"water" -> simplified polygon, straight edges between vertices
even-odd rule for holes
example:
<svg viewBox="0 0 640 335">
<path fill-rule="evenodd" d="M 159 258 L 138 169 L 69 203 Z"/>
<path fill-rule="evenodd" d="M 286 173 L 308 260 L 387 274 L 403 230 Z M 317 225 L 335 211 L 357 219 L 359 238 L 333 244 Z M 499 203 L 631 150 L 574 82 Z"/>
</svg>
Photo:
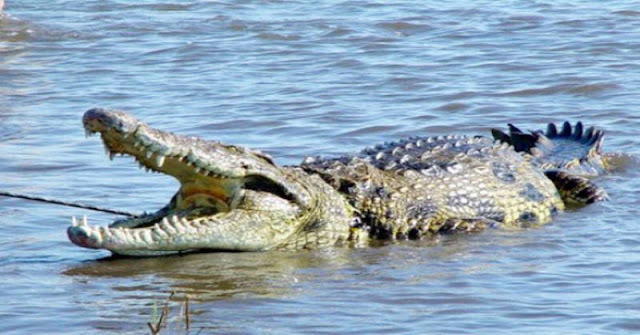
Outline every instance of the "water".
<svg viewBox="0 0 640 335">
<path fill-rule="evenodd" d="M 85 139 L 79 121 L 84 110 L 96 106 L 121 108 L 162 129 L 253 147 L 271 153 L 280 164 L 296 164 L 304 155 L 349 153 L 373 144 L 409 135 L 486 134 L 491 127 L 503 127 L 509 122 L 534 130 L 547 122 L 581 121 L 607 130 L 606 150 L 637 155 L 640 87 L 640 2 L 544 1 L 395 1 L 256 2 L 246 1 L 21 1 L 7 1 L 0 23 L 0 174 L 2 190 L 43 195 L 137 212 L 156 209 L 167 201 L 178 185 L 168 177 L 140 172 L 129 157 L 108 161 L 97 138 Z M 631 332 L 640 330 L 639 182 L 635 162 L 624 170 L 597 180 L 609 191 L 611 201 L 560 215 L 554 223 L 543 228 L 519 231 L 492 230 L 483 233 L 357 249 L 338 248 L 323 251 L 201 254 L 168 258 L 103 260 L 109 253 L 78 248 L 67 241 L 65 230 L 71 215 L 89 215 L 91 222 L 108 223 L 115 216 L 6 198 L 0 199 L 0 332 L 6 334 L 67 333 L 144 334 L 173 290 L 168 332 L 185 333 L 179 309 L 186 293 L 190 297 L 191 333 L 258 334 L 307 333 L 525 333 L 602 334 Z"/>
</svg>

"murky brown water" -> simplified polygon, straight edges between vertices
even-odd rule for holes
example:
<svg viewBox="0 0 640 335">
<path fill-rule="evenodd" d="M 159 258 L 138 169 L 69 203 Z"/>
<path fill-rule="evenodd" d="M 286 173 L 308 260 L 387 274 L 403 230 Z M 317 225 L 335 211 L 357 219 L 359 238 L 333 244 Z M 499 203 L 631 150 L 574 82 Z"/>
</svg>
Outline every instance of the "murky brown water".
<svg viewBox="0 0 640 335">
<path fill-rule="evenodd" d="M 159 128 L 262 149 L 284 164 L 296 164 L 304 155 L 353 153 L 363 147 L 409 135 L 480 134 L 509 122 L 536 129 L 551 121 L 578 120 L 607 129 L 607 150 L 637 154 L 640 107 L 640 4 L 629 2 L 549 1 L 466 2 L 395 2 L 329 1 L 321 4 L 304 2 L 194 1 L 24 1 L 9 1 L 0 20 L 0 190 L 56 197 L 136 212 L 156 209 L 169 199 L 177 184 L 164 176 L 141 173 L 130 158 L 108 161 L 97 138 L 85 139 L 79 120 L 85 110 L 94 106 L 123 108 Z M 612 201 L 561 215 L 553 224 L 539 229 L 519 231 L 494 230 L 472 236 L 448 236 L 436 240 L 391 244 L 372 248 L 278 253 L 215 253 L 151 259 L 103 259 L 109 253 L 73 247 L 64 235 L 71 215 L 88 215 L 92 221 L 108 223 L 114 216 L 0 197 L 0 332 L 4 334 L 69 333 L 143 334 L 171 291 L 175 291 L 169 330 L 180 333 L 179 303 L 187 293 L 191 298 L 191 333 L 258 334 L 309 333 L 557 333 L 568 334 L 633 332 L 640 330 L 640 241 L 637 161 L 633 160 L 625 170 L 598 180 L 608 191 Z"/>
</svg>

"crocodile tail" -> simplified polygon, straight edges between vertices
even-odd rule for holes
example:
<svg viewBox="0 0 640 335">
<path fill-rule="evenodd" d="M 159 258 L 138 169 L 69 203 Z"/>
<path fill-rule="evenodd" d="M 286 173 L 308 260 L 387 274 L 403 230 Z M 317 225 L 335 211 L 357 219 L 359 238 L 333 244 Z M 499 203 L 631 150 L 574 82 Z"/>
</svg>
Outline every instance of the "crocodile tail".
<svg viewBox="0 0 640 335">
<path fill-rule="evenodd" d="M 593 182 L 585 177 L 572 175 L 562 171 L 546 171 L 545 174 L 555 185 L 561 197 L 566 204 L 570 206 L 582 206 L 609 199 L 606 191 L 598 186 Z"/>
<path fill-rule="evenodd" d="M 552 123 L 548 124 L 546 131 L 541 130 L 526 132 L 509 123 L 509 133 L 496 129 L 491 129 L 494 139 L 512 145 L 516 151 L 528 153 L 534 157 L 534 162 L 544 170 L 564 170 L 576 175 L 591 176 L 596 176 L 608 170 L 606 156 L 601 152 L 604 138 L 604 131 L 591 127 L 585 130 L 582 122 L 577 122 L 574 127 L 568 122 L 564 122 L 560 128 Z"/>
<path fill-rule="evenodd" d="M 604 131 L 591 126 L 585 132 L 582 122 L 577 122 L 573 129 L 569 122 L 565 121 L 562 126 L 562 128 L 559 132 L 555 124 L 549 122 L 545 136 L 548 138 L 554 140 L 561 140 L 561 139 L 574 141 L 580 143 L 588 148 L 587 156 L 598 156 L 602 155 L 602 149 L 604 138 Z"/>
</svg>

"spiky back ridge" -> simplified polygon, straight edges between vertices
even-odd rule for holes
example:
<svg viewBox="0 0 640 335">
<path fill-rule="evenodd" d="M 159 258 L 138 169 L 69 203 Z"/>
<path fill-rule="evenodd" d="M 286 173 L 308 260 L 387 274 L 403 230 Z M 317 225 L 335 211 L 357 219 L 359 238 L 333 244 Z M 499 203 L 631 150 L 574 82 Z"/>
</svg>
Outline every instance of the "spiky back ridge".
<svg viewBox="0 0 640 335">
<path fill-rule="evenodd" d="M 331 159 L 307 158 L 300 166 L 308 172 L 319 175 L 347 198 L 372 236 L 382 238 L 405 236 L 420 236 L 424 234 L 476 229 L 495 225 L 537 225 L 547 223 L 555 212 L 564 207 L 553 183 L 519 153 L 515 152 L 508 143 L 495 142 L 488 138 L 451 135 L 432 137 L 416 137 L 383 144 L 364 150 L 356 156 L 345 156 Z"/>
<path fill-rule="evenodd" d="M 543 170 L 561 170 L 573 175 L 584 176 L 597 176 L 608 170 L 607 165 L 602 153 L 602 146 L 604 138 L 604 131 L 591 127 L 585 130 L 582 122 L 577 122 L 574 126 L 565 121 L 560 129 L 553 123 L 549 123 L 545 132 L 541 130 L 526 132 L 509 123 L 509 134 L 497 129 L 492 129 L 492 135 L 496 140 L 512 145 L 516 151 L 529 153 L 532 157 L 532 162 Z"/>
<path fill-rule="evenodd" d="M 495 142 L 488 138 L 479 136 L 473 137 L 457 135 L 446 135 L 448 136 L 413 137 L 393 142 L 386 142 L 371 148 L 367 148 L 356 155 L 348 155 L 332 159 L 324 159 L 320 157 L 307 157 L 302 164 L 303 168 L 316 171 L 330 171 L 334 176 L 343 175 L 334 169 L 344 166 L 353 166 L 359 163 L 365 163 L 382 171 L 392 172 L 409 178 L 413 173 L 419 173 L 426 176 L 444 177 L 457 174 L 467 167 L 463 164 L 469 160 L 483 161 L 488 160 L 496 160 L 496 156 L 501 156 L 505 155 L 510 157 L 504 159 L 504 165 L 515 159 L 520 159 L 513 151 L 508 143 Z M 359 176 L 353 175 L 353 179 L 357 180 Z"/>
</svg>

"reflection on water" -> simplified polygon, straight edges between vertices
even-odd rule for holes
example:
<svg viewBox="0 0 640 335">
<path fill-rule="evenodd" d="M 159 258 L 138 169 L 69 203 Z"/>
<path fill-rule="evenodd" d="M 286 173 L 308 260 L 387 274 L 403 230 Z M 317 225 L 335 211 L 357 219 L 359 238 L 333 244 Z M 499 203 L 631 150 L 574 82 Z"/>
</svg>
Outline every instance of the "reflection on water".
<svg viewBox="0 0 640 335">
<path fill-rule="evenodd" d="M 489 129 L 512 123 L 524 129 L 542 129 L 547 122 L 580 121 L 607 130 L 606 151 L 630 154 L 619 158 L 621 169 L 596 181 L 608 191 L 612 201 L 559 215 L 552 225 L 520 231 L 495 231 L 359 249 L 343 248 L 292 253 L 216 253 L 145 259 L 104 259 L 106 252 L 77 248 L 69 243 L 64 232 L 71 216 L 88 214 L 93 222 L 110 222 L 114 216 L 0 198 L 0 276 L 4 303 L 0 307 L 0 333 L 145 333 L 154 304 L 162 303 L 171 291 L 192 296 L 194 328 L 206 333 L 568 333 L 621 333 L 638 331 L 640 261 L 636 251 L 640 242 L 637 226 L 639 189 L 636 166 L 640 68 L 636 51 L 640 48 L 638 10 L 628 3 L 552 2 L 513 1 L 508 3 L 432 2 L 283 2 L 201 1 L 161 2 L 85 1 L 81 2 L 24 0 L 9 3 L 0 17 L 0 190 L 54 197 L 135 212 L 157 209 L 172 196 L 177 184 L 167 176 L 141 173 L 130 158 L 105 159 L 98 139 L 85 139 L 80 120 L 83 111 L 95 106 L 122 108 L 161 129 L 252 147 L 271 153 L 279 164 L 297 164 L 306 155 L 338 155 L 411 135 L 489 134 Z"/>
<path fill-rule="evenodd" d="M 286 294 L 290 284 L 296 283 L 299 279 L 295 274 L 301 269 L 318 267 L 323 268 L 341 260 L 339 256 L 344 254 L 346 250 L 337 251 L 333 250 L 327 253 L 305 252 L 301 254 L 295 253 L 268 252 L 262 253 L 207 253 L 169 257 L 141 259 L 123 258 L 108 258 L 75 266 L 62 274 L 74 277 L 105 278 L 113 279 L 120 278 L 130 278 L 138 276 L 153 276 L 171 291 L 183 292 L 198 300 L 208 301 L 232 298 L 238 296 L 281 296 Z M 135 290 L 156 292 L 156 282 L 134 284 Z M 125 281 L 123 286 L 112 287 L 113 290 L 122 291 L 132 290 L 130 282 Z"/>
</svg>

